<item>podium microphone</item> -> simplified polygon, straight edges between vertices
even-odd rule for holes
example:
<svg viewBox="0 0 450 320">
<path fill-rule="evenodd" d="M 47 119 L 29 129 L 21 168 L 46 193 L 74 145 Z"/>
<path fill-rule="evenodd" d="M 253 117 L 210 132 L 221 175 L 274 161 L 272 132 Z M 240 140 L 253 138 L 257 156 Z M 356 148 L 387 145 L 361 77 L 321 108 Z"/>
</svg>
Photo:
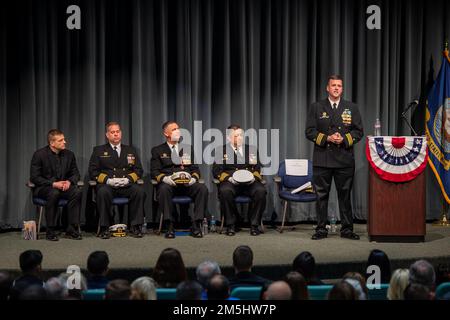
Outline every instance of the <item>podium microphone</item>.
<svg viewBox="0 0 450 320">
<path fill-rule="evenodd" d="M 409 122 L 406 118 L 406 114 L 412 106 L 420 104 L 418 103 L 420 102 L 416 99 L 413 100 L 413 101 L 409 103 L 405 110 L 403 111 L 401 116 L 405 121 L 411 130 L 414 134 L 416 137 L 417 135 L 417 133 L 413 128 Z"/>
</svg>

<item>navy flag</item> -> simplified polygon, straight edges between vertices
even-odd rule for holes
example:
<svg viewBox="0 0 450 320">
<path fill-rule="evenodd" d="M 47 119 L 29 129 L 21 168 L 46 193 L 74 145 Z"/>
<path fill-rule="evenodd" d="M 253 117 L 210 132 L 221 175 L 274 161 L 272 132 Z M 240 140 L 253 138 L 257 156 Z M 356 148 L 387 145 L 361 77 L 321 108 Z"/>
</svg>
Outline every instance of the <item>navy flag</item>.
<svg viewBox="0 0 450 320">
<path fill-rule="evenodd" d="M 428 96 L 426 112 L 426 134 L 428 139 L 429 153 L 429 163 L 437 179 L 442 191 L 444 197 L 449 204 L 450 202 L 450 112 L 450 60 L 448 48 L 446 48 L 438 76 Z"/>
</svg>

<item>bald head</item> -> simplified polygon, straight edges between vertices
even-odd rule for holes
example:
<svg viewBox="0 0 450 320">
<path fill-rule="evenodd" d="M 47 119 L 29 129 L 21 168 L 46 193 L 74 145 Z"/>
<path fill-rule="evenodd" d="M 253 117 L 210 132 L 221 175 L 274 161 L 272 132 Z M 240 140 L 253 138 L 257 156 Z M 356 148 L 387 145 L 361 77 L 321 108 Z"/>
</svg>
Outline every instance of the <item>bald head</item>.
<svg viewBox="0 0 450 320">
<path fill-rule="evenodd" d="M 292 293 L 290 288 L 288 284 L 284 281 L 276 281 L 271 284 L 268 288 L 265 293 L 265 300 L 290 300 L 291 298 Z"/>
</svg>

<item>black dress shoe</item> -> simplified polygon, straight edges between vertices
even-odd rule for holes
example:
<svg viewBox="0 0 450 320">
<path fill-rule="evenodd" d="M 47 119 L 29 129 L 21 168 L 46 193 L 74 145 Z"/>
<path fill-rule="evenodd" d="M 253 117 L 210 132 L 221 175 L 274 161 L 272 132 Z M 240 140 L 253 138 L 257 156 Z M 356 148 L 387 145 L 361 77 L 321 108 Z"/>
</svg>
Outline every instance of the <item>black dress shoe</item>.
<svg viewBox="0 0 450 320">
<path fill-rule="evenodd" d="M 175 232 L 172 230 L 168 230 L 165 234 L 165 238 L 170 239 L 174 239 L 175 237 Z"/>
<path fill-rule="evenodd" d="M 327 238 L 327 233 L 323 232 L 315 232 L 311 238 L 313 240 L 318 240 L 322 239 Z"/>
<path fill-rule="evenodd" d="M 234 236 L 236 232 L 235 231 L 234 226 L 229 226 L 228 228 L 227 226 L 226 235 L 229 236 Z"/>
<path fill-rule="evenodd" d="M 105 228 L 104 230 L 100 232 L 99 237 L 102 239 L 109 239 L 110 237 L 110 233 L 108 229 L 109 228 Z"/>
<path fill-rule="evenodd" d="M 46 235 L 46 239 L 50 241 L 58 241 L 59 239 L 55 232 L 51 231 L 47 231 Z"/>
<path fill-rule="evenodd" d="M 353 232 L 344 232 L 346 233 L 341 233 L 341 238 L 345 238 L 353 240 L 358 240 L 361 238 L 358 235 Z"/>
<path fill-rule="evenodd" d="M 77 240 L 81 240 L 82 238 L 81 234 L 80 234 L 74 226 L 70 225 L 67 229 L 65 235 L 65 237 L 70 239 Z"/>
<path fill-rule="evenodd" d="M 255 236 L 261 235 L 260 234 L 260 230 L 259 232 L 258 226 L 252 226 L 251 228 L 250 235 Z"/>
<path fill-rule="evenodd" d="M 173 225 L 173 224 L 169 219 L 168 222 L 168 228 L 165 235 L 165 238 L 170 239 L 174 239 L 175 237 L 175 231 Z"/>
<path fill-rule="evenodd" d="M 66 238 L 68 238 L 74 240 L 82 240 L 82 238 L 81 234 L 75 231 L 70 231 L 72 232 L 66 232 Z"/>
<path fill-rule="evenodd" d="M 138 238 L 142 238 L 143 236 L 141 229 L 141 228 L 138 224 L 137 226 L 133 226 L 131 230 L 130 235 L 132 237 Z"/>
<path fill-rule="evenodd" d="M 192 229 L 191 232 L 191 236 L 195 238 L 202 238 L 203 236 L 202 231 L 201 233 L 200 229 Z"/>
</svg>

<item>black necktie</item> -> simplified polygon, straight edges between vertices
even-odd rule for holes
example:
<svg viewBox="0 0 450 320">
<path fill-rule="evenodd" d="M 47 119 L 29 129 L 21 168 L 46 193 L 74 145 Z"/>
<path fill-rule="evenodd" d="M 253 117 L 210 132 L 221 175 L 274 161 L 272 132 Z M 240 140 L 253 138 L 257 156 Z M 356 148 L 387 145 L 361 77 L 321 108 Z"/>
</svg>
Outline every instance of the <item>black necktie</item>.
<svg viewBox="0 0 450 320">
<path fill-rule="evenodd" d="M 336 110 L 337 108 L 337 104 L 335 103 L 333 103 L 333 109 Z"/>
<path fill-rule="evenodd" d="M 114 150 L 118 158 L 120 158 L 120 157 L 117 146 L 114 146 Z"/>
</svg>

